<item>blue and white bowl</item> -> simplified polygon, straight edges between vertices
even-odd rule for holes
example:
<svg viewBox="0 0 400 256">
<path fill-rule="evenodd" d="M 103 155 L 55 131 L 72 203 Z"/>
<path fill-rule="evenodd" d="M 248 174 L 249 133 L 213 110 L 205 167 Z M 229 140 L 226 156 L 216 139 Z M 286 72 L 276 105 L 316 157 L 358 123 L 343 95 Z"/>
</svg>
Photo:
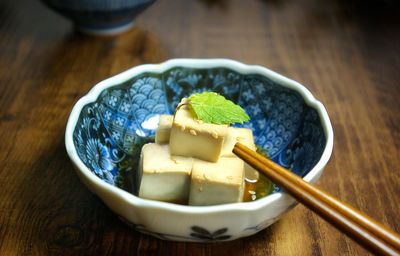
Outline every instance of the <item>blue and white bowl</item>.
<svg viewBox="0 0 400 256">
<path fill-rule="evenodd" d="M 274 222 L 285 212 L 297 203 L 291 196 L 279 190 L 261 199 L 250 202 L 210 206 L 188 206 L 142 199 L 133 194 L 137 189 L 136 175 L 140 151 L 143 144 L 153 140 L 160 114 L 172 114 L 181 97 L 186 97 L 195 92 L 212 91 L 220 93 L 243 107 L 251 118 L 251 122 L 241 125 L 253 130 L 256 144 L 274 161 L 301 176 L 307 181 L 316 183 L 331 155 L 333 144 L 333 131 L 328 115 L 323 105 L 302 85 L 261 66 L 251 66 L 227 59 L 174 59 L 160 64 L 151 64 L 138 66 L 99 83 L 85 96 L 76 103 L 68 120 L 65 137 L 67 152 L 75 167 L 79 176 L 89 189 L 103 200 L 107 206 L 138 231 L 164 239 L 184 241 L 227 241 L 251 235 L 265 228 Z"/>
<path fill-rule="evenodd" d="M 42 0 L 46 5 L 58 13 L 73 21 L 77 28 L 81 31 L 85 33 L 97 35 L 113 35 L 121 33 L 131 28 L 134 24 L 135 18 L 148 7 L 157 0 Z"/>
</svg>

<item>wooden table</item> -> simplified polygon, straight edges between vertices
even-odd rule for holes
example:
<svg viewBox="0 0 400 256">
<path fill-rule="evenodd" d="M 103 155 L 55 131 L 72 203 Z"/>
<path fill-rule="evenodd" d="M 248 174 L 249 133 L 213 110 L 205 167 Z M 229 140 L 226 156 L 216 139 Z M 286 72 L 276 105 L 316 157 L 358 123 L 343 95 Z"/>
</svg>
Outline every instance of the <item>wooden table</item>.
<svg viewBox="0 0 400 256">
<path fill-rule="evenodd" d="M 67 156 L 64 144 L 64 130 L 69 113 L 75 102 L 99 81 L 142 63 L 157 63 L 174 57 L 219 57 L 235 59 L 250 64 L 260 64 L 298 81 L 307 86 L 326 107 L 332 121 L 335 135 L 333 155 L 318 183 L 325 190 L 400 233 L 400 42 L 399 9 L 392 4 L 341 1 L 293 0 L 256 1 L 228 0 L 215 1 L 159 0 L 139 17 L 133 29 L 117 37 L 107 38 L 89 37 L 75 32 L 70 22 L 54 13 L 37 1 L 27 0 L 23 1 L 3 0 L 0 5 L 0 155 L 2 164 L 0 170 L 0 255 L 146 255 L 341 255 L 366 255 L 365 250 L 300 204 L 275 224 L 253 236 L 232 242 L 209 244 L 184 243 L 163 241 L 137 232 L 129 228 L 80 182 Z"/>
</svg>

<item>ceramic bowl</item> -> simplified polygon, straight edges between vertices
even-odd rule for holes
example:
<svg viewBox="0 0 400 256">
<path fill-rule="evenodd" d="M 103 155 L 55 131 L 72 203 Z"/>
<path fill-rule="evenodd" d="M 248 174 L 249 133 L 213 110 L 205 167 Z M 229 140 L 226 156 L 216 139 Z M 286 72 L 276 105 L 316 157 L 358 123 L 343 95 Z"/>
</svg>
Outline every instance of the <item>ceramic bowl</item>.
<svg viewBox="0 0 400 256">
<path fill-rule="evenodd" d="M 291 196 L 279 190 L 261 199 L 250 202 L 210 206 L 188 206 L 143 199 L 136 196 L 132 192 L 137 191 L 136 175 L 140 150 L 143 144 L 153 140 L 160 114 L 172 114 L 180 99 L 193 93 L 207 90 L 220 93 L 243 107 L 251 118 L 250 122 L 240 126 L 253 129 L 256 144 L 269 155 L 272 160 L 301 176 L 307 181 L 315 183 L 320 176 L 331 154 L 333 145 L 333 132 L 328 115 L 323 105 L 302 85 L 261 66 L 250 66 L 228 59 L 173 59 L 160 64 L 151 64 L 138 66 L 99 83 L 85 96 L 78 101 L 74 107 L 68 121 L 65 138 L 67 152 L 84 184 L 103 200 L 105 204 L 136 230 L 164 239 L 184 241 L 227 241 L 251 235 L 269 226 L 295 205 L 296 201 Z"/>
<path fill-rule="evenodd" d="M 81 31 L 85 33 L 97 35 L 113 35 L 121 33 L 131 28 L 134 24 L 135 17 L 152 4 L 156 0 L 42 0 L 46 5 L 58 13 L 73 21 L 77 28 Z"/>
</svg>

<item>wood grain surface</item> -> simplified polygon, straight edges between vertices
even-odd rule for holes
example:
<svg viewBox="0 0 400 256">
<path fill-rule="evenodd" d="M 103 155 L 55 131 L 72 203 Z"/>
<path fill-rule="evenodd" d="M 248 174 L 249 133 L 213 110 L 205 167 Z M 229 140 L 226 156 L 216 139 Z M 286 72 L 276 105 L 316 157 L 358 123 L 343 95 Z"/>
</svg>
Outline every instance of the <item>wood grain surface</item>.
<svg viewBox="0 0 400 256">
<path fill-rule="evenodd" d="M 368 252 L 300 204 L 275 224 L 253 236 L 231 242 L 206 244 L 163 241 L 137 232 L 129 228 L 80 182 L 67 156 L 64 145 L 64 134 L 67 118 L 75 102 L 99 81 L 142 63 L 156 63 L 175 57 L 221 57 L 234 59 L 250 64 L 260 64 L 302 83 L 325 105 L 332 121 L 335 137 L 333 154 L 317 186 L 400 233 L 400 13 L 395 1 L 379 1 L 371 2 L 335 0 L 320 1 L 314 0 L 207 0 L 159 0 L 139 17 L 133 29 L 117 37 L 99 38 L 86 36 L 75 31 L 71 23 L 48 9 L 37 0 L 1 0 L 0 8 L 0 255 L 368 255 Z"/>
</svg>

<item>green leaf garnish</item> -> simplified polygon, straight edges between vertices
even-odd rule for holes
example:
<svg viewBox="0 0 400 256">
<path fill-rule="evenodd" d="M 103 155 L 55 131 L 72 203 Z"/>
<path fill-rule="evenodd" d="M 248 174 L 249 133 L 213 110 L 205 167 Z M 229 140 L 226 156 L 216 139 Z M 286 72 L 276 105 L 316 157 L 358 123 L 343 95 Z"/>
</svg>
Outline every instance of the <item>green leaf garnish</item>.
<svg viewBox="0 0 400 256">
<path fill-rule="evenodd" d="M 199 119 L 207 123 L 222 124 L 228 124 L 241 123 L 246 122 L 250 120 L 249 116 L 246 113 L 240 106 L 227 99 L 221 95 L 213 92 L 204 92 L 192 94 L 189 98 L 190 104 Z"/>
</svg>

